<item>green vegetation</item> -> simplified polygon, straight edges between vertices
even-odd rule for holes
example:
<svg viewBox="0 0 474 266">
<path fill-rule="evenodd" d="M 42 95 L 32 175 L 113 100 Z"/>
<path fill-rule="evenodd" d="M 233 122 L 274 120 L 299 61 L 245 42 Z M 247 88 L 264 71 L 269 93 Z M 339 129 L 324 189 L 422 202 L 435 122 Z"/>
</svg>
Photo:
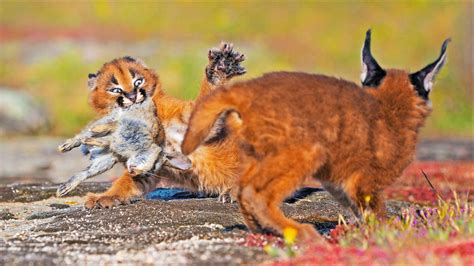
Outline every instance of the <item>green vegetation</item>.
<svg viewBox="0 0 474 266">
<path fill-rule="evenodd" d="M 422 133 L 431 136 L 445 135 L 460 136 L 473 136 L 472 61 L 471 55 L 472 41 L 469 25 L 472 14 L 468 2 L 414 1 L 382 3 L 350 2 L 269 2 L 157 3 L 151 1 L 125 2 L 101 1 L 59 2 L 15 1 L 5 0 L 0 5 L 0 85 L 26 89 L 47 105 L 53 117 L 52 134 L 69 135 L 76 131 L 94 116 L 87 104 L 86 76 L 90 72 L 94 72 L 106 61 L 125 54 L 141 57 L 160 74 L 165 90 L 178 97 L 191 99 L 196 95 L 206 62 L 206 50 L 224 40 L 234 42 L 236 48 L 246 54 L 247 77 L 255 77 L 264 72 L 276 70 L 297 70 L 322 73 L 343 77 L 357 82 L 360 70 L 359 53 L 365 31 L 370 26 L 373 30 L 373 53 L 382 66 L 399 67 L 417 70 L 436 58 L 443 40 L 450 35 L 453 39 L 448 52 L 449 60 L 439 77 L 432 96 L 434 111 Z"/>
<path fill-rule="evenodd" d="M 330 232 L 328 241 L 332 244 L 324 243 L 309 243 L 299 248 L 287 243 L 288 236 L 284 235 L 285 243 L 284 248 L 279 248 L 280 244 L 266 246 L 265 250 L 271 255 L 285 260 L 274 264 L 279 265 L 319 264 L 342 265 L 356 265 L 360 264 L 379 265 L 468 265 L 474 261 L 474 208 L 470 202 L 456 198 L 450 202 L 439 200 L 437 206 L 417 208 L 412 207 L 404 210 L 400 216 L 393 217 L 381 223 L 372 213 L 365 212 L 364 217 L 364 222 L 359 226 L 347 224 L 342 218 L 340 224 Z"/>
</svg>

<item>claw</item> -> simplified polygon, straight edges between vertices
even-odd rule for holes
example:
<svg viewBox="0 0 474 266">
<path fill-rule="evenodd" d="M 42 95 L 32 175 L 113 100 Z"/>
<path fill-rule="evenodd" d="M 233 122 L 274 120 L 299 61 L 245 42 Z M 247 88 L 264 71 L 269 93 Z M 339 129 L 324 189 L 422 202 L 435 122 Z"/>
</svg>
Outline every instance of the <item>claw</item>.
<svg viewBox="0 0 474 266">
<path fill-rule="evenodd" d="M 236 62 L 241 62 L 245 60 L 245 58 L 244 54 L 238 54 L 237 52 L 238 56 L 236 58 Z"/>
<path fill-rule="evenodd" d="M 214 60 L 217 56 L 217 55 L 220 51 L 219 49 L 213 48 L 209 50 L 208 55 L 209 60 Z"/>
<path fill-rule="evenodd" d="M 227 47 L 227 43 L 223 42 L 221 42 L 220 47 L 219 46 L 220 50 L 225 50 Z"/>
</svg>

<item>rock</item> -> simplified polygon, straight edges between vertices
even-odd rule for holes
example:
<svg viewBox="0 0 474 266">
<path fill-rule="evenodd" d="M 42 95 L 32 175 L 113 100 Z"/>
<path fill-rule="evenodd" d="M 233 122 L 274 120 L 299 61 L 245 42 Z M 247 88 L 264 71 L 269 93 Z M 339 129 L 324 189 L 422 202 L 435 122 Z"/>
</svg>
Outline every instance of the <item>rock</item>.
<svg viewBox="0 0 474 266">
<path fill-rule="evenodd" d="M 63 209 L 70 208 L 70 205 L 66 204 L 52 203 L 54 204 L 50 204 L 49 206 L 54 209 Z"/>
<path fill-rule="evenodd" d="M 26 216 L 26 220 L 30 220 L 45 219 L 72 212 L 79 209 L 82 209 L 82 207 L 74 207 L 76 208 L 68 209 L 63 209 L 50 211 L 42 212 L 35 213 L 27 217 Z"/>
<path fill-rule="evenodd" d="M 257 237 L 265 237 L 249 233 L 244 225 L 237 203 L 222 203 L 214 198 L 198 198 L 182 200 L 170 200 L 148 200 L 140 201 L 135 204 L 119 206 L 114 208 L 86 210 L 81 207 L 73 207 L 65 209 L 39 212 L 28 218 L 33 220 L 24 220 L 23 230 L 0 239 L 0 265 L 3 261 L 14 264 L 126 264 L 157 264 L 228 265 L 254 264 L 271 259 L 260 247 L 252 246 L 250 239 Z M 321 233 L 325 234 L 336 225 L 340 213 L 347 218 L 351 214 L 343 208 L 325 191 L 304 192 L 308 195 L 297 194 L 298 198 L 288 203 L 283 203 L 282 208 L 286 215 L 300 222 L 313 224 Z M 400 209 L 410 204 L 390 200 L 388 207 L 390 213 L 400 213 Z"/>
<path fill-rule="evenodd" d="M 15 219 L 15 218 L 14 214 L 13 214 L 7 210 L 0 210 L 0 220 L 8 220 Z"/>
<path fill-rule="evenodd" d="M 2 87 L 0 87 L 0 135 L 21 134 L 32 134 L 47 130 L 49 127 L 49 120 L 47 112 L 45 108 L 31 96 L 23 92 Z"/>
<path fill-rule="evenodd" d="M 5 186 L 0 186 L 0 202 L 30 202 L 37 201 L 49 198 L 56 195 L 56 190 L 58 185 L 49 183 L 42 183 L 38 184 L 16 184 Z M 105 191 L 112 184 L 109 182 L 84 182 L 68 194 L 68 196 L 82 196 L 88 193 L 88 192 L 97 193 Z"/>
</svg>

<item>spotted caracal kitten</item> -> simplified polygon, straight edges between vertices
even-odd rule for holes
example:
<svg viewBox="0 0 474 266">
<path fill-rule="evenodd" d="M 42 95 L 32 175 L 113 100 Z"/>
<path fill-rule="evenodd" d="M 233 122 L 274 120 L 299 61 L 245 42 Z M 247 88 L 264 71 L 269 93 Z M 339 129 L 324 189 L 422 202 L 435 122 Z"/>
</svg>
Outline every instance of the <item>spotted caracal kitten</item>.
<svg viewBox="0 0 474 266">
<path fill-rule="evenodd" d="M 127 172 L 113 183 L 112 187 L 104 193 L 96 194 L 88 194 L 85 204 L 85 208 L 104 207 L 109 207 L 130 202 L 131 198 L 143 195 L 159 186 L 161 182 L 172 183 L 177 186 L 219 195 L 225 200 L 238 175 L 237 147 L 234 139 L 223 136 L 216 138 L 203 145 L 189 158 L 192 162 L 192 168 L 186 171 L 164 166 L 160 171 L 156 173 L 133 176 Z M 130 57 L 125 57 L 106 64 L 95 74 L 90 75 L 89 83 L 94 84 L 90 94 L 90 103 L 99 114 L 108 114 L 115 105 L 125 105 L 135 101 L 133 95 L 137 93 L 130 84 L 134 75 L 142 76 L 146 87 L 155 89 L 153 100 L 157 109 L 157 116 L 163 125 L 167 142 L 175 151 L 180 152 L 182 143 L 191 112 L 194 106 L 194 101 L 185 101 L 166 95 L 161 87 L 158 76 L 141 61 Z M 216 88 L 226 83 L 236 76 L 242 75 L 247 71 L 239 64 L 245 59 L 244 55 L 233 50 L 232 44 L 223 43 L 220 47 L 211 49 L 208 54 L 209 62 L 205 70 L 205 76 L 201 84 L 198 99 L 204 97 Z"/>
<path fill-rule="evenodd" d="M 296 227 L 302 240 L 319 237 L 312 225 L 299 223 L 285 217 L 279 208 L 282 201 L 300 187 L 307 177 L 316 178 L 343 205 L 350 208 L 358 217 L 361 209 L 369 208 L 382 216 L 386 213 L 382 191 L 397 178 L 410 163 L 415 153 L 418 131 L 431 110 L 428 98 L 434 78 L 445 62 L 448 39 L 443 43 L 440 56 L 435 62 L 415 73 L 391 69 L 383 70 L 370 53 L 370 29 L 367 33 L 362 53 L 362 83 L 367 88 L 363 90 L 353 82 L 327 76 L 302 73 L 280 72 L 270 73 L 258 78 L 234 84 L 217 90 L 196 104 L 182 146 L 183 154 L 192 156 L 199 146 L 215 136 L 216 132 L 225 132 L 229 135 L 237 136 L 242 164 L 238 185 L 238 202 L 247 226 L 253 231 L 268 229 L 281 233 L 285 227 Z"/>
</svg>

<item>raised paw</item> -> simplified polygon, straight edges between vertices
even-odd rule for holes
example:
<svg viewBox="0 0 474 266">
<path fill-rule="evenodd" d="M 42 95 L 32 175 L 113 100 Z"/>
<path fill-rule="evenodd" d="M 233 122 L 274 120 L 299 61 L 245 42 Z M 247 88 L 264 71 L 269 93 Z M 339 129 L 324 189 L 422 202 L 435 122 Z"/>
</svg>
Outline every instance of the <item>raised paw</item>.
<svg viewBox="0 0 474 266">
<path fill-rule="evenodd" d="M 131 203 L 131 198 L 116 196 L 118 195 L 96 194 L 88 193 L 85 201 L 84 206 L 86 209 L 103 208 L 109 208 L 120 205 L 126 205 Z"/>
<path fill-rule="evenodd" d="M 215 85 L 219 85 L 235 76 L 242 75 L 246 73 L 246 69 L 239 64 L 245 60 L 245 56 L 242 54 L 233 50 L 233 44 L 226 43 L 222 42 L 219 48 L 213 48 L 209 51 L 208 55 L 209 63 L 206 69 L 206 75 L 209 82 Z"/>
</svg>

